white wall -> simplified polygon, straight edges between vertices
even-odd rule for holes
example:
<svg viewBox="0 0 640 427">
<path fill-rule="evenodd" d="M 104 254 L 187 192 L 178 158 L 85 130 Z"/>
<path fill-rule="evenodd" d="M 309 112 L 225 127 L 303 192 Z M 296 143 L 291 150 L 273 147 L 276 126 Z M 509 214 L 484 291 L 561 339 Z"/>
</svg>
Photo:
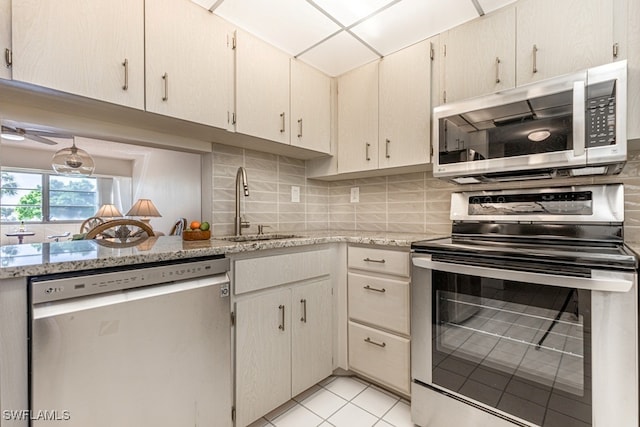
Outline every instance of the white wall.
<svg viewBox="0 0 640 427">
<path fill-rule="evenodd" d="M 201 212 L 201 154 L 196 154 L 157 149 L 152 149 L 134 160 L 133 175 L 133 203 L 140 198 L 151 199 L 162 216 L 161 218 L 151 218 L 151 224 L 154 230 L 168 234 L 172 226 L 178 218 L 184 217 L 188 220 L 200 220 Z M 131 206 L 123 206 L 125 213 Z"/>
</svg>

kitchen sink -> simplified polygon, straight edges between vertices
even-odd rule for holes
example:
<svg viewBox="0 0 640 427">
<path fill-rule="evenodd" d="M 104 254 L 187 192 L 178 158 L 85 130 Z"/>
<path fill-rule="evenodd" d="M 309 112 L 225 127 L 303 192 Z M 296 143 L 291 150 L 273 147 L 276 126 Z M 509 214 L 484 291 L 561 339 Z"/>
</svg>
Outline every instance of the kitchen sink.
<svg viewBox="0 0 640 427">
<path fill-rule="evenodd" d="M 297 235 L 291 234 L 258 234 L 254 235 L 229 236 L 221 237 L 216 237 L 216 239 L 229 241 L 234 242 L 244 242 L 263 241 L 274 240 L 287 239 L 301 237 Z"/>
</svg>

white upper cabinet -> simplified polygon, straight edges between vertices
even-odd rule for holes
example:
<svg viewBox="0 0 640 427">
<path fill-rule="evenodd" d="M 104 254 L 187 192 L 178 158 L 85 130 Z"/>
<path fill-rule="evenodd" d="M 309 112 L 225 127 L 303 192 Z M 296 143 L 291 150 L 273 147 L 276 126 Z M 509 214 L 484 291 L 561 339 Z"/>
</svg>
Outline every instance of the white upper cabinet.
<svg viewBox="0 0 640 427">
<path fill-rule="evenodd" d="M 338 78 L 338 173 L 344 173 L 369 170 L 378 168 L 378 70 L 379 61 L 375 61 L 344 74 Z"/>
<path fill-rule="evenodd" d="M 527 83 L 581 70 L 593 66 L 611 62 L 615 59 L 613 55 L 614 34 L 613 25 L 613 0 L 521 0 L 517 6 L 517 84 L 522 85 Z"/>
<path fill-rule="evenodd" d="M 396 167 L 428 163 L 430 159 L 431 74 L 431 53 L 432 45 L 429 39 L 383 58 L 379 65 L 379 133 L 378 168 Z"/>
<path fill-rule="evenodd" d="M 514 7 L 497 11 L 451 29 L 442 34 L 444 62 L 444 88 L 443 97 L 446 102 L 451 102 L 514 87 L 516 83 L 515 72 L 516 51 L 516 12 Z"/>
<path fill-rule="evenodd" d="M 329 77 L 315 69 L 295 59 L 291 59 L 291 118 L 290 122 L 291 128 L 290 133 L 291 145 L 329 154 L 331 149 L 330 145 L 331 133 L 331 110 L 330 106 L 331 98 L 331 81 Z"/>
<path fill-rule="evenodd" d="M 640 139 L 640 46 L 640 14 L 640 0 L 630 0 L 628 4 L 628 12 L 627 16 L 628 22 L 628 101 L 627 126 L 627 135 L 628 139 Z"/>
<path fill-rule="evenodd" d="M 235 59 L 236 67 L 235 95 L 236 107 L 236 132 L 282 143 L 289 144 L 290 126 L 289 102 L 290 82 L 289 63 L 290 57 L 285 53 L 247 33 L 238 30 L 236 37 Z"/>
<path fill-rule="evenodd" d="M 190 121 L 222 128 L 227 128 L 230 101 L 232 94 L 231 76 L 232 70 L 232 51 L 229 45 L 230 27 L 225 21 L 188 0 L 145 0 L 146 99 L 146 110 L 152 112 Z"/>
<path fill-rule="evenodd" d="M 2 59 L 0 62 L 0 78 L 5 79 L 11 79 L 11 48 L 12 50 L 11 41 L 11 0 L 0 0 L 0 51 L 2 55 Z"/>
<path fill-rule="evenodd" d="M 63 1 L 49 0 L 21 0 L 12 2 L 13 79 L 87 97 L 140 109 L 144 109 L 144 0 L 67 0 Z"/>
</svg>

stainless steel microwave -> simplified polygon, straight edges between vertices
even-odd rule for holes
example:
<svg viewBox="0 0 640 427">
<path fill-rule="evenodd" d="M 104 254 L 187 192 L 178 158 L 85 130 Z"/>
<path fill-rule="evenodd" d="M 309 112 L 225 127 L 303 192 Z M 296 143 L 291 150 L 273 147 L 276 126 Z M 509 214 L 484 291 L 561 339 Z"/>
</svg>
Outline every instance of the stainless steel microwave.
<svg viewBox="0 0 640 427">
<path fill-rule="evenodd" d="M 616 174 L 621 171 L 627 157 L 626 116 L 627 112 L 627 61 L 619 61 L 572 74 L 546 80 L 488 95 L 436 107 L 433 113 L 434 175 L 460 184 L 542 178 Z"/>
</svg>

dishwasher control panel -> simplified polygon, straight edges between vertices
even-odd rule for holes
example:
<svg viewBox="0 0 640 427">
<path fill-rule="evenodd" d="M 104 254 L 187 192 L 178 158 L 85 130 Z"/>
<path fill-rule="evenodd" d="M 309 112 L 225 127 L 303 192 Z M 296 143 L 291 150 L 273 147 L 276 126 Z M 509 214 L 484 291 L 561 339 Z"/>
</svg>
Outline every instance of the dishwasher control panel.
<svg viewBox="0 0 640 427">
<path fill-rule="evenodd" d="M 228 283 L 227 272 L 230 266 L 230 260 L 226 258 L 197 258 L 180 262 L 172 261 L 138 265 L 121 268 L 117 267 L 69 273 L 30 277 L 31 300 L 33 304 L 75 298 L 83 296 L 148 286 L 222 275 Z"/>
</svg>

